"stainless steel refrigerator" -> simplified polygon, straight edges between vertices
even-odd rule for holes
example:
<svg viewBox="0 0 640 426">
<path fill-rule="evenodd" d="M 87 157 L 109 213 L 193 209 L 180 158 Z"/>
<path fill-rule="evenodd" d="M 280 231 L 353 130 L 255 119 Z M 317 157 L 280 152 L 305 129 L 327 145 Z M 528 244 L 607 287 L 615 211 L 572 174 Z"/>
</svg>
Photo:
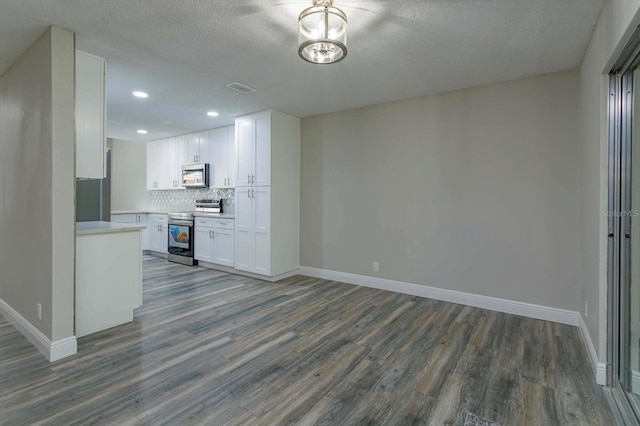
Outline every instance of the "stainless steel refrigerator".
<svg viewBox="0 0 640 426">
<path fill-rule="evenodd" d="M 106 178 L 102 179 L 76 179 L 76 222 L 97 221 L 110 221 L 110 217 L 111 205 L 110 201 L 111 197 L 111 150 L 107 148 L 106 155 Z"/>
</svg>

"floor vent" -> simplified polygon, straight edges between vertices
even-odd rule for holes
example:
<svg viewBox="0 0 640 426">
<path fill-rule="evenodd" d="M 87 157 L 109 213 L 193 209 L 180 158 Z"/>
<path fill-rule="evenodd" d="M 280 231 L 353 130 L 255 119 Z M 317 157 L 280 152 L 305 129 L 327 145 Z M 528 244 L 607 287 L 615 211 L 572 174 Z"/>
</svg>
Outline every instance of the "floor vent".
<svg viewBox="0 0 640 426">
<path fill-rule="evenodd" d="M 240 93 L 245 94 L 251 93 L 256 91 L 256 89 L 239 82 L 233 82 L 235 83 L 226 84 L 225 87 L 226 87 Z"/>
</svg>

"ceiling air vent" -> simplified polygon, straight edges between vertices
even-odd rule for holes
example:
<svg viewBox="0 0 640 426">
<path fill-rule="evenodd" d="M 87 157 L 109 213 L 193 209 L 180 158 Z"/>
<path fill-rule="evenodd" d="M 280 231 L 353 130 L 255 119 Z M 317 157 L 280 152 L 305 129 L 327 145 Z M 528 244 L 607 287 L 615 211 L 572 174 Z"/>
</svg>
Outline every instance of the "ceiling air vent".
<svg viewBox="0 0 640 426">
<path fill-rule="evenodd" d="M 240 93 L 245 94 L 251 93 L 256 91 L 256 89 L 239 82 L 236 82 L 224 85 L 228 88 Z"/>
</svg>

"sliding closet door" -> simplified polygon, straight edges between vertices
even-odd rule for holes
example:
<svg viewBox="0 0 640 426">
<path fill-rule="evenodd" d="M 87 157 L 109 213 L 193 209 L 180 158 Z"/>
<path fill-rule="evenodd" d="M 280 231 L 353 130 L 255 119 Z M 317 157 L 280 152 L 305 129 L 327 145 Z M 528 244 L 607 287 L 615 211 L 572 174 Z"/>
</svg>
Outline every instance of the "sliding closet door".
<svg viewBox="0 0 640 426">
<path fill-rule="evenodd" d="M 621 174 L 620 178 L 621 198 L 620 226 L 621 230 L 619 307 L 619 382 L 637 416 L 640 414 L 640 89 L 640 68 L 631 68 L 621 78 L 620 130 L 621 152 Z"/>
</svg>

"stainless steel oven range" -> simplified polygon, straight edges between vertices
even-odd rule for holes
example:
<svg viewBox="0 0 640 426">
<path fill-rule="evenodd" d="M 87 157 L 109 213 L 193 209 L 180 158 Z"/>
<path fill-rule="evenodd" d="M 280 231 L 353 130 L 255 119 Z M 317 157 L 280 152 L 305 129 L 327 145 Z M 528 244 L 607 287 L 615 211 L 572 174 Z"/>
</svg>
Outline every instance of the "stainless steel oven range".
<svg viewBox="0 0 640 426">
<path fill-rule="evenodd" d="M 176 213 L 169 213 L 168 220 L 168 260 L 174 262 L 192 266 L 199 264 L 194 258 L 194 212 L 178 212 Z"/>
</svg>

